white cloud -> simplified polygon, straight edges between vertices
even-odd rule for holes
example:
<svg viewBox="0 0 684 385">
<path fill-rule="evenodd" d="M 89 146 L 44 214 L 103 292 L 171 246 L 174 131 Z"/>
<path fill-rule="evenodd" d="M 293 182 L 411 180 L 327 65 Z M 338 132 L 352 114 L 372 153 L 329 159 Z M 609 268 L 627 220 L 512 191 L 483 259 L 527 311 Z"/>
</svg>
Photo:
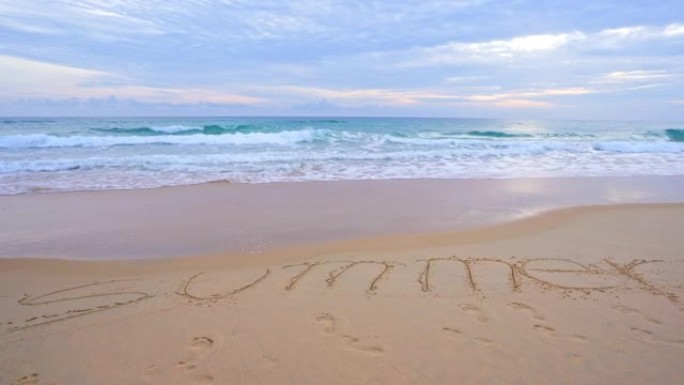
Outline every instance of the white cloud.
<svg viewBox="0 0 684 385">
<path fill-rule="evenodd" d="M 626 39 L 641 38 L 650 36 L 654 33 L 652 30 L 644 26 L 632 26 L 628 27 L 624 27 L 612 29 L 607 29 L 600 31 L 597 35 L 598 38 L 621 39 Z"/>
<path fill-rule="evenodd" d="M 519 108 L 523 109 L 534 108 L 550 108 L 556 106 L 556 104 L 549 102 L 543 101 L 539 101 L 523 99 L 508 99 L 493 103 L 496 107 L 507 108 Z"/>
<path fill-rule="evenodd" d="M 684 24 L 675 23 L 660 27 L 644 26 L 640 25 L 611 29 L 606 29 L 595 34 L 594 38 L 600 42 L 602 40 L 607 40 L 612 43 L 628 43 L 631 41 L 642 41 L 675 38 L 679 36 L 684 36 Z"/>
<path fill-rule="evenodd" d="M 510 100 L 519 100 L 523 98 L 547 97 L 552 96 L 584 95 L 587 94 L 596 93 L 596 90 L 582 87 L 577 87 L 575 88 L 561 88 L 557 89 L 553 88 L 549 89 L 534 90 L 528 91 L 520 91 L 501 93 L 488 94 L 472 95 L 465 98 L 469 100 L 485 102 L 489 101 Z"/>
<path fill-rule="evenodd" d="M 505 39 L 475 42 L 460 42 L 456 41 L 428 47 L 410 49 L 404 52 L 406 66 L 413 67 L 443 65 L 447 65 L 471 62 L 491 62 L 530 58 L 536 59 L 541 55 L 551 55 L 561 50 L 572 51 L 579 51 L 589 48 L 605 48 L 620 49 L 634 42 L 658 39 L 662 40 L 684 35 L 684 24 L 674 23 L 662 27 L 634 26 L 629 26 L 611 29 L 606 29 L 593 33 L 578 31 L 554 34 L 526 35 Z M 579 42 L 583 44 L 572 45 Z"/>
<path fill-rule="evenodd" d="M 475 52 L 482 51 L 489 53 L 502 54 L 506 55 L 518 52 L 530 52 L 554 50 L 574 40 L 584 40 L 585 34 L 578 32 L 574 32 L 569 34 L 556 34 L 532 35 L 514 38 L 507 41 L 496 41 L 481 45 L 471 45 Z"/>
<path fill-rule="evenodd" d="M 108 80 L 126 80 L 121 77 L 111 73 L 56 64 L 40 62 L 3 55 L 0 55 L 0 71 L 3 75 L 0 79 L 0 87 L 4 92 L 0 94 L 0 98 L 8 100 L 15 100 L 21 98 L 44 97 L 48 95 L 54 99 L 76 98 L 80 99 L 109 97 L 126 98 L 147 102 L 181 103 L 257 104 L 266 101 L 261 98 L 207 89 L 197 88 L 153 87 L 137 85 L 103 86 L 91 85 L 101 83 Z"/>
<path fill-rule="evenodd" d="M 661 80 L 674 77 L 675 75 L 663 70 L 633 70 L 631 71 L 617 71 L 606 74 L 602 80 L 604 82 L 633 82 L 646 81 Z"/>
<path fill-rule="evenodd" d="M 84 35 L 103 40 L 109 40 L 126 39 L 136 35 L 163 34 L 161 28 L 143 5 L 132 2 L 65 1 L 54 0 L 52 1 L 42 1 L 0 2 L 0 13 L 6 20 L 10 20 L 9 27 L 16 30 L 27 32 L 61 34 L 75 34 Z"/>
<path fill-rule="evenodd" d="M 45 93 L 48 89 L 51 90 L 69 88 L 93 79 L 112 76 L 111 74 L 105 72 L 41 62 L 35 61 L 4 55 L 0 55 L 0 71 L 3 75 L 0 79 L 0 87 L 4 91 L 2 95 L 5 97 L 10 97 L 18 93 L 31 92 L 27 90 Z"/>
<path fill-rule="evenodd" d="M 531 54 L 553 51 L 571 42 L 585 39 L 585 35 L 580 32 L 571 32 L 573 33 L 532 35 L 516 37 L 508 40 L 497 40 L 473 43 L 454 42 L 422 49 L 418 51 L 419 59 L 412 61 L 412 65 L 428 65 L 457 63 L 472 59 L 510 59 Z"/>
<path fill-rule="evenodd" d="M 674 23 L 676 24 L 671 24 L 666 27 L 663 33 L 664 35 L 668 37 L 679 36 L 684 36 L 684 24 Z"/>
<path fill-rule="evenodd" d="M 486 79 L 486 77 L 482 76 L 451 76 L 444 79 L 444 82 L 448 84 L 455 83 L 469 82 Z"/>
</svg>

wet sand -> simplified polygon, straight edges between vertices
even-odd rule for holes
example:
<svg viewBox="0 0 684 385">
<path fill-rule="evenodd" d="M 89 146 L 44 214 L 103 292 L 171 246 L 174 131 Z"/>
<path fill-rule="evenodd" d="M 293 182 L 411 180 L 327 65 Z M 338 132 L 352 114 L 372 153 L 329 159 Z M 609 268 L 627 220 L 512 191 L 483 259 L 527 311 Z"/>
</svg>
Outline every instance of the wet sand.
<svg viewBox="0 0 684 385">
<path fill-rule="evenodd" d="M 219 183 L 144 190 L 86 192 L 0 196 L 0 257 L 23 257 L 77 259 L 131 259 L 164 258 L 227 252 L 258 253 L 279 247 L 390 235 L 440 232 L 487 226 L 562 208 L 590 205 L 676 202 L 684 200 L 684 177 L 616 177 L 612 178 L 583 178 L 484 180 L 414 180 L 257 184 L 237 184 Z"/>
</svg>

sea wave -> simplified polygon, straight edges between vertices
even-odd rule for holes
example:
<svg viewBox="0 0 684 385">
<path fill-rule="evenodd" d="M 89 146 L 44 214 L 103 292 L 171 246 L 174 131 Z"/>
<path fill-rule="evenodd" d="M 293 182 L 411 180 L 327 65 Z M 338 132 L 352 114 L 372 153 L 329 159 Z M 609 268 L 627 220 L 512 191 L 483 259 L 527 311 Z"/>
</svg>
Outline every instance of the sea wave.
<svg viewBox="0 0 684 385">
<path fill-rule="evenodd" d="M 146 127 L 124 128 L 120 127 L 104 128 L 91 128 L 90 130 L 111 135 L 155 136 L 172 135 L 217 135 L 241 133 L 255 133 L 260 131 L 264 131 L 262 126 L 254 125 L 238 125 L 230 126 L 212 125 L 196 126 L 174 125 L 168 126 L 156 126 Z"/>
<path fill-rule="evenodd" d="M 665 133 L 669 140 L 675 142 L 684 142 L 684 129 L 678 129 L 670 128 L 672 129 L 667 129 L 666 128 Z"/>
<path fill-rule="evenodd" d="M 467 132 L 467 135 L 472 136 L 478 137 L 497 138 L 528 138 L 533 136 L 529 134 L 521 134 L 509 133 L 498 131 L 480 131 L 474 130 L 476 131 L 471 131 Z"/>
<path fill-rule="evenodd" d="M 0 136 L 0 148 L 14 149 L 25 148 L 77 147 L 105 147 L 131 145 L 216 145 L 245 145 L 276 144 L 285 145 L 311 141 L 315 138 L 316 132 L 312 130 L 302 130 L 298 131 L 286 131 L 274 133 L 238 133 L 226 135 L 154 136 L 57 136 L 45 134 L 15 135 Z"/>
<path fill-rule="evenodd" d="M 684 153 L 684 147 L 675 143 L 662 141 L 649 141 L 641 142 L 619 141 L 607 141 L 594 143 L 593 149 L 599 151 L 617 153 Z"/>
<path fill-rule="evenodd" d="M 0 120 L 0 124 L 20 124 L 39 123 L 53 123 L 56 121 L 52 120 L 32 119 L 18 119 L 16 120 Z"/>
</svg>

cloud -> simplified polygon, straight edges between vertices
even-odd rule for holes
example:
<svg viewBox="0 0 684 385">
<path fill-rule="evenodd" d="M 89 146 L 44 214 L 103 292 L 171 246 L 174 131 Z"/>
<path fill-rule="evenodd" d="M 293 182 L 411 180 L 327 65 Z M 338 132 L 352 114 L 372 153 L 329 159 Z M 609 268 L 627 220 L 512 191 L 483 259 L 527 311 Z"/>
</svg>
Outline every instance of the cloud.
<svg viewBox="0 0 684 385">
<path fill-rule="evenodd" d="M 598 91 L 587 88 L 578 87 L 576 88 L 552 89 L 546 89 L 527 91 L 520 91 L 503 93 L 472 95 L 467 97 L 468 100 L 483 102 L 505 100 L 521 100 L 518 98 L 528 98 L 541 97 L 558 96 L 581 95 L 595 93 Z"/>
<path fill-rule="evenodd" d="M 617 71 L 606 74 L 601 81 L 606 82 L 620 83 L 627 82 L 636 82 L 647 81 L 662 80 L 675 77 L 676 75 L 663 70 L 633 70 L 631 71 Z"/>
<path fill-rule="evenodd" d="M 44 94 L 48 90 L 52 91 L 70 88 L 78 84 L 97 78 L 113 76 L 106 72 L 35 61 L 14 57 L 4 55 L 0 55 L 0 72 L 4 74 L 0 79 L 0 86 L 5 92 L 0 95 L 6 98 L 15 96 L 19 94 L 31 93 Z"/>
<path fill-rule="evenodd" d="M 652 41 L 665 41 L 677 38 L 684 35 L 684 25 L 675 23 L 660 27 L 646 26 L 640 25 L 611 29 L 606 29 L 599 32 L 592 36 L 592 44 L 598 46 L 613 46 L 618 48 L 635 43 L 642 43 Z"/>
<path fill-rule="evenodd" d="M 553 51 L 571 42 L 584 40 L 586 36 L 580 32 L 571 32 L 573 33 L 532 35 L 516 37 L 508 40 L 496 40 L 481 42 L 468 43 L 454 42 L 416 50 L 415 54 L 419 57 L 406 63 L 410 66 L 443 65 L 447 64 L 462 63 L 469 60 L 492 59 L 512 59 L 522 56 Z"/>
<path fill-rule="evenodd" d="M 444 83 L 449 84 L 454 84 L 469 83 L 484 80 L 488 78 L 485 76 L 450 76 L 444 79 Z"/>
<path fill-rule="evenodd" d="M 42 97 L 47 94 L 52 98 L 76 98 L 80 99 L 113 97 L 134 99 L 140 101 L 160 103 L 211 103 L 234 104 L 256 104 L 264 102 L 263 98 L 237 94 L 216 90 L 197 88 L 156 87 L 123 84 L 127 79 L 112 73 L 30 60 L 3 55 L 0 55 L 0 72 L 4 74 L 0 79 L 0 86 L 5 92 L 0 95 L 3 100 L 33 97 Z M 117 80 L 118 85 L 103 86 L 98 84 L 107 84 L 109 80 Z"/>
<path fill-rule="evenodd" d="M 669 37 L 684 36 L 684 24 L 674 23 L 676 24 L 671 24 L 666 27 L 663 33 L 666 37 Z"/>
<path fill-rule="evenodd" d="M 610 29 L 605 29 L 595 33 L 576 31 L 554 34 L 524 35 L 506 39 L 472 42 L 462 42 L 456 41 L 433 46 L 409 49 L 403 56 L 407 57 L 405 64 L 410 67 L 450 65 L 471 62 L 494 62 L 529 58 L 538 59 L 538 55 L 552 55 L 564 49 L 580 52 L 587 49 L 607 47 L 618 48 L 638 41 L 659 40 L 664 40 L 684 35 L 684 24 L 675 23 L 662 27 L 632 26 Z M 400 53 L 389 53 L 396 56 Z"/>
<path fill-rule="evenodd" d="M 609 0 L 553 3 L 528 0 L 509 2 L 434 0 L 294 0 L 290 1 L 206 0 L 44 0 L 18 1 L 0 0 L 0 71 L 1 100 L 34 99 L 95 98 L 107 102 L 109 96 L 177 106 L 201 103 L 240 104 L 272 114 L 298 105 L 298 111 L 374 111 L 447 115 L 484 111 L 494 116 L 501 110 L 506 117 L 526 109 L 563 112 L 570 101 L 577 111 L 602 117 L 603 105 L 617 105 L 649 93 L 642 103 L 652 108 L 630 109 L 624 116 L 657 109 L 671 100 L 682 100 L 684 60 L 684 5 L 678 0 L 663 0 L 658 6 Z M 335 108 L 315 104 L 322 100 L 336 104 Z"/>
<path fill-rule="evenodd" d="M 603 30 L 596 34 L 597 38 L 608 39 L 628 39 L 643 38 L 648 37 L 655 36 L 654 31 L 644 26 L 632 26 L 628 27 L 624 27 L 612 29 L 607 29 Z"/>
<path fill-rule="evenodd" d="M 85 35 L 102 40 L 130 39 L 135 36 L 164 33 L 143 3 L 129 2 L 100 2 L 91 0 L 79 1 L 73 1 L 54 0 L 52 1 L 12 2 L 0 2 L 0 13 L 5 21 L 10 19 L 10 23 L 2 25 L 20 31 L 62 35 L 69 34 Z"/>
<path fill-rule="evenodd" d="M 474 43 L 456 46 L 464 50 L 475 54 L 496 55 L 504 57 L 509 57 L 517 53 L 554 50 L 572 41 L 581 40 L 585 38 L 585 34 L 578 32 L 574 32 L 567 34 L 555 34 L 533 35 L 518 37 L 508 40 L 499 40 L 483 43 Z"/>
<path fill-rule="evenodd" d="M 418 90 L 369 89 L 334 89 L 318 87 L 298 86 L 280 86 L 273 88 L 273 91 L 286 94 L 300 95 L 313 98 L 331 100 L 351 102 L 353 104 L 360 104 L 374 103 L 395 105 L 414 104 L 424 99 L 436 99 L 453 98 L 453 96 L 428 91 Z"/>
<path fill-rule="evenodd" d="M 434 103 L 474 103 L 480 105 L 488 105 L 494 107 L 517 108 L 530 108 L 549 107 L 557 105 L 547 100 L 531 100 L 576 95 L 583 95 L 597 92 L 596 90 L 585 88 L 545 89 L 512 91 L 503 93 L 481 94 L 473 94 L 449 92 L 436 90 L 407 90 L 385 89 L 330 89 L 314 87 L 290 86 L 277 87 L 278 92 L 334 101 L 341 104 L 345 107 L 364 105 L 370 103 L 393 106 L 427 104 Z"/>
<path fill-rule="evenodd" d="M 497 107 L 508 108 L 517 108 L 521 109 L 534 108 L 549 108 L 557 106 L 553 103 L 542 101 L 538 101 L 522 99 L 509 99 L 494 103 Z"/>
</svg>

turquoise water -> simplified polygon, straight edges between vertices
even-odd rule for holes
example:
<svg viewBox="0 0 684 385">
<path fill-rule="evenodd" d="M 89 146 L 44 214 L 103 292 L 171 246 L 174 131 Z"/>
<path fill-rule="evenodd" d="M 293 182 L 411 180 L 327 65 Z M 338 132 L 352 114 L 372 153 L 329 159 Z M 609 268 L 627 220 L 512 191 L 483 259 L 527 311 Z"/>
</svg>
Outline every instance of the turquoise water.
<svg viewBox="0 0 684 385">
<path fill-rule="evenodd" d="M 39 191 L 61 191 L 159 187 L 222 180 L 245 183 L 300 181 L 381 179 L 562 177 L 573 176 L 684 175 L 684 123 L 569 121 L 534 121 L 467 119 L 346 118 L 0 118 L 0 194 L 16 194 Z"/>
</svg>

